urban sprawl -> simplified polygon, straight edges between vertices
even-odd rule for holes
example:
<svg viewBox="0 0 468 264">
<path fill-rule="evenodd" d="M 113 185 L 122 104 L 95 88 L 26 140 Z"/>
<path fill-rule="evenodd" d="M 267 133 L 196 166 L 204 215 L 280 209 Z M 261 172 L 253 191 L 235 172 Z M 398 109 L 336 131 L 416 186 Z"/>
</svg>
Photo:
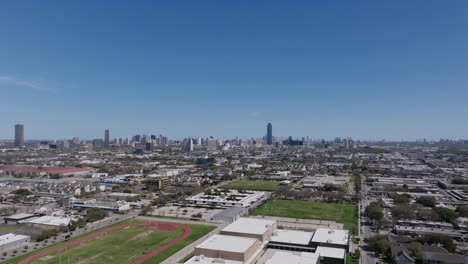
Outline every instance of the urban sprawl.
<svg viewBox="0 0 468 264">
<path fill-rule="evenodd" d="M 468 263 L 468 140 L 421 140 L 413 142 L 360 141 L 349 138 L 326 140 L 273 136 L 273 125 L 268 123 L 265 136 L 257 138 L 221 140 L 211 136 L 176 140 L 160 135 L 137 135 L 127 138 L 111 138 L 111 131 L 105 129 L 103 138 L 84 140 L 77 137 L 67 140 L 26 140 L 27 131 L 22 123 L 15 126 L 14 140 L 0 141 L 0 262 L 9 264 L 96 263 L 274 264 L 366 264 L 389 263 L 459 264 Z"/>
</svg>

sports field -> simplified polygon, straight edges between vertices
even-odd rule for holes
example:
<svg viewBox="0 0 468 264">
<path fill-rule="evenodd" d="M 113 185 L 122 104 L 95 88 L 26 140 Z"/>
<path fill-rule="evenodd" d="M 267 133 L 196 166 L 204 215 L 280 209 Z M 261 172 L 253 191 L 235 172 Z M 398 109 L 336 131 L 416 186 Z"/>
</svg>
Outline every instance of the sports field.
<svg viewBox="0 0 468 264">
<path fill-rule="evenodd" d="M 130 221 L 125 221 L 89 234 L 84 235 L 72 240 L 30 253 L 26 255 L 10 260 L 4 263 L 11 264 L 56 264 L 65 263 L 76 264 L 133 263 L 131 264 L 152 263 L 159 263 L 181 249 L 216 228 L 211 226 L 195 225 L 185 225 L 167 222 L 143 221 L 132 220 Z"/>
<path fill-rule="evenodd" d="M 267 191 L 274 191 L 279 189 L 280 188 L 280 184 L 279 182 L 271 181 L 263 181 L 243 180 L 240 180 L 233 182 L 222 187 L 224 188 L 242 190 L 248 190 Z"/>
<path fill-rule="evenodd" d="M 351 205 L 328 203 L 324 203 L 308 201 L 288 200 L 270 200 L 251 214 L 254 215 L 260 215 L 282 217 L 305 219 L 325 220 L 338 222 L 344 224 L 344 228 L 350 230 L 355 223 L 354 214 L 355 207 Z"/>
</svg>

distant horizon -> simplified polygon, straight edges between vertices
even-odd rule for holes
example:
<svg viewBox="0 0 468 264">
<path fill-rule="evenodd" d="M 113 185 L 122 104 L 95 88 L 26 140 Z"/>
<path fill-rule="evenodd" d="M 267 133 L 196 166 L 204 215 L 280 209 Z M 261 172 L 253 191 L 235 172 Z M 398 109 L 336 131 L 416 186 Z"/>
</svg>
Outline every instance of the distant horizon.
<svg viewBox="0 0 468 264">
<path fill-rule="evenodd" d="M 13 137 L 12 124 L 25 123 L 25 138 L 102 138 L 104 129 L 110 129 L 113 137 L 126 137 L 135 133 L 146 134 L 155 133 L 177 138 L 211 135 L 222 138 L 263 137 L 268 122 L 273 123 L 273 134 L 297 137 L 332 138 L 336 135 L 377 141 L 385 138 L 392 141 L 442 138 L 459 139 L 468 138 L 468 73 L 468 1 L 352 1 L 262 1 L 128 1 L 96 2 L 46 0 L 42 1 L 0 1 L 0 29 L 5 37 L 0 46 L 0 114 L 0 139 Z"/>
</svg>

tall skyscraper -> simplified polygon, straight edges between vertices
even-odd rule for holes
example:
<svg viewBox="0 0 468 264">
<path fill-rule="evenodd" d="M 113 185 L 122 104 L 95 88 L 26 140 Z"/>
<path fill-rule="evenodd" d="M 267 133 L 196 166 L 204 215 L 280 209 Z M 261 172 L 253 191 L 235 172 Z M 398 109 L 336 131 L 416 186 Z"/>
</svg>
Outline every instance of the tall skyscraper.
<svg viewBox="0 0 468 264">
<path fill-rule="evenodd" d="M 110 132 L 109 130 L 105 130 L 104 146 L 107 147 L 111 146 L 110 145 Z"/>
<path fill-rule="evenodd" d="M 24 144 L 24 125 L 20 124 L 16 124 L 15 127 L 15 146 L 18 147 L 22 147 Z"/>
<path fill-rule="evenodd" d="M 268 142 L 265 142 L 269 145 L 273 144 L 273 139 L 272 128 L 272 124 L 270 123 L 268 123 L 267 128 L 267 136 L 266 141 Z"/>
</svg>

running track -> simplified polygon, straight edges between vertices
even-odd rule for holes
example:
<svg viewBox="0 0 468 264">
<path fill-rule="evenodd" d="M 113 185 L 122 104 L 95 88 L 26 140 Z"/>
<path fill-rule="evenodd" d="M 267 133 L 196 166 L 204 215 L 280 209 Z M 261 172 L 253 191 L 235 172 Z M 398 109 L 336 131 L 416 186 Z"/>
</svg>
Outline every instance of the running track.
<svg viewBox="0 0 468 264">
<path fill-rule="evenodd" d="M 79 239 L 50 249 L 27 258 L 17 264 L 27 264 L 37 259 L 62 249 L 82 242 L 99 236 L 108 232 L 115 230 L 124 228 L 130 226 L 139 225 L 160 227 L 159 229 L 167 230 L 168 227 L 180 227 L 185 230 L 184 234 L 164 245 L 145 255 L 139 259 L 135 260 L 132 264 L 140 264 L 149 259 L 178 242 L 186 238 L 192 234 L 192 230 L 188 227 L 184 225 L 176 223 L 164 222 L 141 222 L 137 223 L 131 223 L 117 226 L 100 231 L 89 235 Z"/>
</svg>

